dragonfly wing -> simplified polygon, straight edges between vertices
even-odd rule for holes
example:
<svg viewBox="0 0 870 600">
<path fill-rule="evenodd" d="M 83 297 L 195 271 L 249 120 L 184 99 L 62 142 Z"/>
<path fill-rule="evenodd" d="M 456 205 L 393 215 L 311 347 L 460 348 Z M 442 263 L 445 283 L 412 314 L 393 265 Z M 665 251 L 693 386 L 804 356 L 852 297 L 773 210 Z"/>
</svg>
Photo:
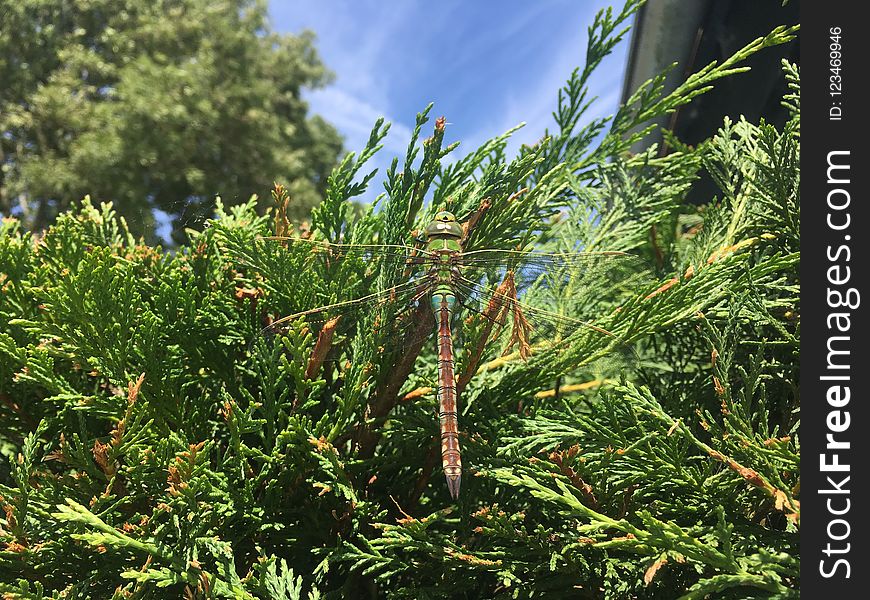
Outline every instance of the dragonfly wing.
<svg viewBox="0 0 870 600">
<path fill-rule="evenodd" d="M 291 282 L 298 283 L 302 276 L 314 283 L 318 280 L 340 282 L 350 297 L 363 294 L 347 288 L 359 280 L 370 280 L 374 277 L 385 275 L 389 286 L 423 273 L 434 257 L 424 249 L 398 245 L 333 244 L 326 242 L 296 238 L 274 237 L 262 237 L 242 243 L 234 243 L 230 249 L 242 266 L 251 273 L 260 275 L 266 285 L 281 286 Z M 320 304 L 335 302 L 334 298 L 324 298 Z"/>
<path fill-rule="evenodd" d="M 337 261 L 352 259 L 362 259 L 383 261 L 392 264 L 409 262 L 414 263 L 433 255 L 427 250 L 410 246 L 390 244 L 336 244 L 318 240 L 277 236 L 261 237 L 262 242 L 269 244 L 274 243 L 292 253 L 297 251 L 306 252 Z"/>
<path fill-rule="evenodd" d="M 481 250 L 462 254 L 460 258 L 460 269 L 464 278 L 475 284 L 483 285 L 483 290 L 495 287 L 510 274 L 514 282 L 518 299 L 534 306 L 557 306 L 560 316 L 582 322 L 591 322 L 602 317 L 602 312 L 616 307 L 627 297 L 635 295 L 649 281 L 643 261 L 636 256 L 620 252 L 545 253 L 502 250 Z"/>
<path fill-rule="evenodd" d="M 463 343 L 459 355 L 462 366 L 458 377 L 459 387 L 464 388 L 480 368 L 497 368 L 511 363 L 513 368 L 523 369 L 528 373 L 523 394 L 533 390 L 542 397 L 559 394 L 563 384 L 569 384 L 563 389 L 579 391 L 597 388 L 604 380 L 617 378 L 639 362 L 633 347 L 625 342 L 616 331 L 620 325 L 617 310 L 598 319 L 585 320 L 554 312 L 548 308 L 514 300 L 513 292 L 459 278 L 455 282 L 458 299 L 466 315 L 462 322 Z M 500 304 L 504 307 L 501 311 L 492 309 Z"/>
<path fill-rule="evenodd" d="M 237 261 L 236 272 L 245 285 L 260 289 L 264 304 L 272 314 L 294 315 L 319 307 L 331 306 L 369 296 L 378 290 L 388 290 L 425 275 L 432 261 L 431 254 L 422 249 L 397 245 L 331 244 L 324 242 L 294 238 L 274 237 L 237 239 L 227 238 L 229 252 Z"/>
<path fill-rule="evenodd" d="M 360 322 L 367 316 L 379 316 L 386 322 L 391 322 L 401 315 L 414 309 L 425 295 L 431 284 L 431 277 L 427 275 L 409 280 L 391 287 L 374 292 L 361 297 L 338 301 L 333 303 L 299 311 L 282 317 L 271 322 L 260 334 L 273 333 L 295 321 L 302 320 L 311 325 L 316 327 L 336 317 L 347 321 Z"/>
<path fill-rule="evenodd" d="M 528 252 L 504 250 L 480 250 L 462 254 L 459 259 L 459 264 L 472 274 L 492 274 L 497 279 L 503 279 L 507 271 L 512 271 L 518 289 L 523 290 L 545 279 L 552 284 L 564 285 L 570 282 L 582 282 L 600 287 L 626 282 L 645 270 L 643 261 L 631 254 L 612 251 L 594 252 L 558 253 Z M 474 275 L 467 275 L 471 279 L 476 279 Z"/>
<path fill-rule="evenodd" d="M 280 336 L 296 323 L 304 323 L 315 335 L 316 342 L 309 364 L 310 368 L 317 353 L 317 365 L 331 365 L 331 369 L 345 370 L 339 365 L 346 363 L 353 344 L 351 340 L 361 335 L 377 344 L 379 354 L 385 356 L 401 349 L 411 334 L 419 329 L 422 322 L 420 318 L 421 308 L 425 308 L 424 316 L 431 315 L 431 310 L 424 304 L 430 284 L 427 277 L 422 277 L 361 297 L 301 311 L 277 319 L 261 330 L 254 341 L 261 340 L 271 345 L 270 339 Z M 425 330 L 426 335 L 433 330 L 430 323 Z"/>
<path fill-rule="evenodd" d="M 458 276 L 454 282 L 463 308 L 475 315 L 492 323 L 495 330 L 503 329 L 508 330 L 516 326 L 524 326 L 523 320 L 528 324 L 527 333 L 529 342 L 533 345 L 542 346 L 555 346 L 575 334 L 586 333 L 614 337 L 613 333 L 593 320 L 586 320 L 555 312 L 545 307 L 532 305 L 518 299 L 513 290 L 502 286 L 493 287 Z"/>
</svg>

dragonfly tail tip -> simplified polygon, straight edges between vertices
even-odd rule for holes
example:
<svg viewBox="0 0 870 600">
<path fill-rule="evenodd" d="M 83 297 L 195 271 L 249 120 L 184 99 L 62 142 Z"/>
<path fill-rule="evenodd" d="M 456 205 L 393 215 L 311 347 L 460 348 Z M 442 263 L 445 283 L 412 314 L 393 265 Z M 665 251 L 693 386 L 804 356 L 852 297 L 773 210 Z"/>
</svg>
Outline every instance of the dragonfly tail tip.
<svg viewBox="0 0 870 600">
<path fill-rule="evenodd" d="M 452 476 L 448 475 L 446 478 L 450 494 L 453 500 L 457 500 L 459 495 L 460 487 L 461 476 L 459 475 Z"/>
</svg>

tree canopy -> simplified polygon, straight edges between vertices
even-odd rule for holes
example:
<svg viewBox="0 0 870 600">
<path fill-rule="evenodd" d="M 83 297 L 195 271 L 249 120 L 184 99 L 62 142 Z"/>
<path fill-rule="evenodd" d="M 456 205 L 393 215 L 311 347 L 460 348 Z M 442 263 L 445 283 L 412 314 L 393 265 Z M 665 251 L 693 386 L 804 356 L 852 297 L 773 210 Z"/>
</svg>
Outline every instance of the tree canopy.
<svg viewBox="0 0 870 600">
<path fill-rule="evenodd" d="M 315 51 L 313 34 L 283 35 L 270 30 L 265 2 L 258 0 L 0 0 L 0 212 L 19 215 L 33 229 L 43 229 L 56 215 L 87 194 L 97 201 L 111 201 L 138 234 L 154 231 L 156 208 L 172 216 L 174 233 L 212 209 L 215 194 L 231 203 L 268 190 L 275 179 L 287 183 L 293 199 L 290 209 L 300 216 L 321 200 L 328 176 L 342 148 L 338 132 L 318 116 L 310 117 L 300 91 L 328 83 L 331 76 Z"/>
</svg>

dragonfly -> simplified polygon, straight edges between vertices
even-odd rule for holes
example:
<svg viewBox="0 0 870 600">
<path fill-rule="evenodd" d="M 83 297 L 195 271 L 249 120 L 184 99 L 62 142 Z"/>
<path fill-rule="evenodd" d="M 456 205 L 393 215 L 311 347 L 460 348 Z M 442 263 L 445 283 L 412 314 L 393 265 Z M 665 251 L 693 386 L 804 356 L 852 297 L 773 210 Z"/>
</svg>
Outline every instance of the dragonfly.
<svg viewBox="0 0 870 600">
<path fill-rule="evenodd" d="M 338 244 L 279 236 L 263 238 L 289 249 L 306 248 L 303 261 L 292 268 L 310 268 L 315 260 L 331 270 L 347 262 L 364 271 L 386 273 L 386 279 L 395 282 L 375 292 L 289 314 L 270 323 L 265 331 L 271 331 L 296 320 L 335 325 L 335 317 L 380 314 L 380 330 L 404 331 L 401 327 L 420 326 L 420 315 L 428 313 L 434 336 L 437 378 L 436 397 L 440 430 L 441 461 L 450 497 L 458 499 L 463 475 L 458 422 L 458 388 L 467 382 L 467 375 L 457 377 L 454 341 L 458 313 L 469 313 L 468 320 L 477 320 L 477 341 L 463 373 L 472 373 L 486 347 L 500 339 L 506 343 L 502 354 L 511 354 L 518 360 L 526 360 L 533 355 L 564 347 L 573 334 L 582 333 L 613 338 L 615 334 L 581 315 L 600 302 L 624 291 L 639 267 L 638 257 L 621 251 L 544 252 L 531 250 L 483 249 L 464 251 L 465 228 L 453 213 L 442 209 L 425 228 L 417 246 Z M 570 300 L 562 312 L 528 299 L 555 296 Z M 579 284 L 594 290 L 592 294 L 571 293 Z M 346 272 L 347 289 L 353 288 L 352 277 Z"/>
</svg>

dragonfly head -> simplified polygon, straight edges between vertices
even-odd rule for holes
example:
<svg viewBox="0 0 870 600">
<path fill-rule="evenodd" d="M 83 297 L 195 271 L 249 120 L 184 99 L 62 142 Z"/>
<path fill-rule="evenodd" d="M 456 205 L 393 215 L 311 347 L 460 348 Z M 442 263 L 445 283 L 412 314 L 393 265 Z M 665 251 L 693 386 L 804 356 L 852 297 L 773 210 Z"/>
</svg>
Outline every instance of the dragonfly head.
<svg viewBox="0 0 870 600">
<path fill-rule="evenodd" d="M 442 239 L 459 240 L 463 234 L 463 230 L 453 213 L 446 211 L 439 211 L 434 217 L 431 223 L 427 226 L 426 231 L 427 239 L 431 240 L 436 239 Z M 456 249 L 459 249 L 458 244 Z"/>
<path fill-rule="evenodd" d="M 454 214 L 450 212 L 446 211 L 439 211 L 435 216 L 434 220 L 437 222 L 441 222 L 445 223 L 456 222 L 456 218 Z"/>
</svg>

